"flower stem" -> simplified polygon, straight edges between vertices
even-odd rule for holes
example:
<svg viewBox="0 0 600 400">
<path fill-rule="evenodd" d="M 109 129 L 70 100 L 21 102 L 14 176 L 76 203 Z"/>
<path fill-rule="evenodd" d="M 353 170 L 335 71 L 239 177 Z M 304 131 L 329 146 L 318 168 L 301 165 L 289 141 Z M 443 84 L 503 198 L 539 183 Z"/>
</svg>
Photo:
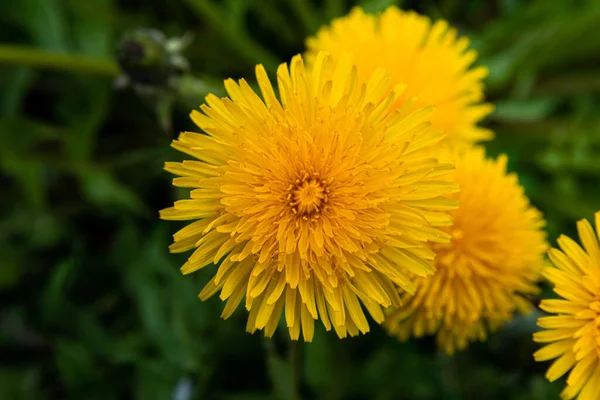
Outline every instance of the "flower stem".
<svg viewBox="0 0 600 400">
<path fill-rule="evenodd" d="M 301 400 L 300 390 L 302 375 L 302 365 L 300 351 L 300 341 L 287 339 L 288 346 L 287 350 L 287 354 L 278 354 L 275 348 L 274 340 L 265 338 L 263 341 L 266 352 L 267 362 L 267 369 L 273 386 L 273 390 L 276 397 L 282 400 Z"/>
<path fill-rule="evenodd" d="M 315 33 L 318 27 L 318 22 L 315 17 L 315 13 L 311 5 L 308 0 L 291 0 L 290 3 L 300 20 L 307 34 L 311 34 Z"/>
<path fill-rule="evenodd" d="M 301 350 L 300 348 L 301 344 L 300 340 L 291 340 L 289 354 L 289 360 L 292 370 L 292 400 L 301 400 L 300 393 L 300 389 L 302 373 L 302 367 Z"/>
<path fill-rule="evenodd" d="M 13 65 L 76 72 L 112 78 L 118 75 L 119 69 L 116 63 L 111 60 L 106 59 L 92 58 L 84 56 L 64 53 L 49 52 L 34 47 L 28 46 L 5 44 L 0 44 L 0 65 Z"/>
<path fill-rule="evenodd" d="M 455 358 L 446 354 L 442 352 L 439 355 L 441 367 L 440 371 L 442 380 L 445 390 L 445 392 L 451 396 L 451 398 L 459 398 L 461 393 L 460 381 L 460 377 L 458 371 Z"/>
</svg>

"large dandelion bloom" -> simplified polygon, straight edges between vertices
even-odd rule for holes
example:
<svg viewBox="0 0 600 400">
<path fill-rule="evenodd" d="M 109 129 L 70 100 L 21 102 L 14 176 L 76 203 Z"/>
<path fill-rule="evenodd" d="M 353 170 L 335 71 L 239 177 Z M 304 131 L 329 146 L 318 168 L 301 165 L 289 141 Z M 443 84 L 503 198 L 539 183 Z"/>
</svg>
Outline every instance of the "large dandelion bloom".
<svg viewBox="0 0 600 400">
<path fill-rule="evenodd" d="M 459 202 L 459 208 L 450 212 L 455 224 L 445 229 L 452 239 L 450 243 L 431 245 L 436 254 L 435 266 L 438 270 L 434 276 L 416 279 L 417 290 L 414 296 L 402 295 L 403 306 L 389 311 L 385 324 L 389 331 L 404 341 L 412 335 L 416 337 L 436 334 L 438 345 L 451 355 L 457 349 L 464 349 L 470 341 L 485 339 L 488 332 L 493 330 L 510 319 L 516 310 L 526 311 L 530 303 L 522 296 L 537 292 L 536 284 L 546 247 L 543 221 L 540 212 L 531 206 L 515 175 L 506 173 L 507 157 L 501 156 L 495 160 L 486 158 L 483 149 L 475 147 L 458 155 L 456 161 L 455 179 L 462 189 L 456 196 Z"/>
<path fill-rule="evenodd" d="M 492 131 L 476 126 L 480 121 L 494 109 L 491 105 L 482 103 L 484 97 L 482 79 L 488 74 L 485 67 L 470 68 L 476 57 L 476 51 L 468 49 L 469 41 L 466 37 L 457 38 L 457 31 L 442 20 L 433 24 L 429 18 L 412 12 L 404 12 L 395 7 L 390 7 L 380 15 L 365 14 L 360 8 L 356 8 L 347 16 L 334 20 L 330 26 L 324 27 L 314 37 L 307 39 L 308 57 L 309 62 L 321 50 L 329 51 L 336 57 L 340 57 L 346 52 L 352 52 L 359 71 L 359 81 L 364 81 L 379 67 L 383 67 L 392 76 L 392 84 L 403 83 L 408 87 L 398 98 L 395 106 L 400 107 L 412 99 L 417 107 L 434 105 L 436 110 L 431 119 L 434 128 L 445 131 L 449 142 L 457 145 L 492 139 Z"/>
<path fill-rule="evenodd" d="M 595 400 L 600 399 L 600 248 L 598 240 L 600 233 L 600 211 L 595 216 L 596 233 L 587 220 L 580 220 L 577 225 L 578 233 L 584 248 L 566 236 L 559 237 L 557 241 L 561 249 L 550 249 L 548 256 L 556 268 L 550 267 L 544 269 L 542 273 L 554 286 L 554 291 L 563 299 L 547 299 L 542 301 L 540 306 L 543 310 L 557 315 L 538 318 L 538 325 L 546 330 L 534 334 L 534 341 L 542 343 L 550 343 L 533 354 L 538 362 L 557 358 L 548 370 L 546 376 L 550 381 L 554 381 L 570 370 L 567 380 L 567 386 L 561 394 L 562 399 Z"/>
<path fill-rule="evenodd" d="M 191 118 L 208 135 L 183 132 L 172 146 L 198 160 L 167 164 L 165 169 L 180 176 L 173 181 L 176 186 L 191 188 L 191 199 L 176 201 L 174 206 L 161 212 L 161 218 L 172 220 L 197 220 L 174 235 L 173 253 L 197 248 L 182 268 L 185 275 L 211 264 L 219 264 L 216 274 L 198 296 L 203 300 L 219 292 L 221 300 L 228 300 L 222 316 L 227 319 L 245 296 L 245 308 L 250 311 L 246 327 L 250 333 L 264 328 L 266 337 L 273 334 L 283 312 L 292 339 L 312 340 L 315 319 L 320 319 L 328 330 L 333 326 L 340 337 L 368 332 L 369 328 L 361 303 L 378 323 L 384 319 L 382 307 L 400 304 L 397 286 L 412 293 L 415 288 L 407 274 L 423 276 L 433 273 L 433 252 L 424 246 L 427 241 L 442 242 L 449 240 L 448 236 L 433 226 L 449 224 L 449 215 L 443 211 L 455 207 L 455 203 L 443 196 L 457 190 L 457 185 L 435 179 L 453 168 L 440 162 L 431 153 L 444 134 L 432 130 L 428 121 L 432 111 L 430 107 L 410 113 L 390 109 L 403 88 L 388 91 L 390 81 L 380 69 L 363 84 L 358 83 L 356 70 L 348 56 L 335 63 L 328 54 L 320 53 L 310 73 L 306 71 L 301 56 L 293 57 L 289 71 L 285 63 L 276 72 L 281 101 L 276 96 L 262 65 L 257 67 L 256 73 L 262 99 L 243 81 L 226 81 L 225 85 L 230 97 L 221 99 L 209 94 L 201 112 L 192 111 Z"/>
</svg>

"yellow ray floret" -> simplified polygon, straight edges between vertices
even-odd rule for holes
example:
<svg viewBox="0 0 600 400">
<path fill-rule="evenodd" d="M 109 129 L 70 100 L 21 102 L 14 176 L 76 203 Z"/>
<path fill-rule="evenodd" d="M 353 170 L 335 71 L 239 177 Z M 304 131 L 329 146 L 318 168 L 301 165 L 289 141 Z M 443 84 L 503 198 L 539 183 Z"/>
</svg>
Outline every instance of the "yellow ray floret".
<svg viewBox="0 0 600 400">
<path fill-rule="evenodd" d="M 459 202 L 459 208 L 451 212 L 455 225 L 444 229 L 452 238 L 450 243 L 430 245 L 436 255 L 435 264 L 437 271 L 434 276 L 416 279 L 416 292 L 414 296 L 402 295 L 403 305 L 397 309 L 390 309 L 385 324 L 389 331 L 404 341 L 411 336 L 435 335 L 439 346 L 451 355 L 456 349 L 464 349 L 470 341 L 485 339 L 488 331 L 493 330 L 510 320 L 515 310 L 527 311 L 529 303 L 521 296 L 537 292 L 536 282 L 542 265 L 543 254 L 547 247 L 543 230 L 544 222 L 539 211 L 531 206 L 515 175 L 506 173 L 506 157 L 502 156 L 496 160 L 486 159 L 483 148 L 475 148 L 464 151 L 455 157 L 456 167 L 453 179 L 461 186 L 461 192 L 455 196 Z"/>
<path fill-rule="evenodd" d="M 549 256 L 555 267 L 544 268 L 543 274 L 554 286 L 554 291 L 562 298 L 542 300 L 540 308 L 554 315 L 538 318 L 538 325 L 545 329 L 534 334 L 534 341 L 547 344 L 533 355 L 537 361 L 555 360 L 548 370 L 546 376 L 552 382 L 568 372 L 567 385 L 561 395 L 562 399 L 595 400 L 600 399 L 600 246 L 598 240 L 600 236 L 600 211 L 595 214 L 596 232 L 587 220 L 581 220 L 576 224 L 583 248 L 566 236 L 559 236 L 558 241 L 559 249 L 550 249 Z"/>
<path fill-rule="evenodd" d="M 469 41 L 466 37 L 457 38 L 456 29 L 450 27 L 446 21 L 440 20 L 433 24 L 429 18 L 412 12 L 404 12 L 395 7 L 390 7 L 380 15 L 365 14 L 360 8 L 356 8 L 347 16 L 334 20 L 330 26 L 323 27 L 315 36 L 307 39 L 307 61 L 311 62 L 321 50 L 329 51 L 336 57 L 341 57 L 347 52 L 353 53 L 358 70 L 358 82 L 364 82 L 377 68 L 382 67 L 391 75 L 391 85 L 402 83 L 407 85 L 406 90 L 397 98 L 395 107 L 414 104 L 417 108 L 435 104 L 436 110 L 431 119 L 434 129 L 445 130 L 449 143 L 457 146 L 492 139 L 492 132 L 476 125 L 494 109 L 490 104 L 483 103 L 483 79 L 488 74 L 485 67 L 470 67 L 476 59 L 476 52 L 469 48 Z"/>
<path fill-rule="evenodd" d="M 207 134 L 183 132 L 172 146 L 196 159 L 179 163 L 167 163 L 166 170 L 178 175 L 173 184 L 191 189 L 190 197 L 161 212 L 163 220 L 197 220 L 174 235 L 173 253 L 196 249 L 182 268 L 184 275 L 213 264 L 218 265 L 216 274 L 199 295 L 202 300 L 220 292 L 220 298 L 227 302 L 222 317 L 228 318 L 244 298 L 249 315 L 247 326 L 249 332 L 264 329 L 266 337 L 273 334 L 283 313 L 292 339 L 312 340 L 315 320 L 320 319 L 328 331 L 332 326 L 340 337 L 368 332 L 369 328 L 363 306 L 378 323 L 384 319 L 382 308 L 400 302 L 397 287 L 412 293 L 415 288 L 408 275 L 425 276 L 433 273 L 433 252 L 424 246 L 426 242 L 448 242 L 449 236 L 434 227 L 451 223 L 446 211 L 456 207 L 456 202 L 443 196 L 458 191 L 457 185 L 439 178 L 453 169 L 452 164 L 439 162 L 435 156 L 442 133 L 432 129 L 428 120 L 433 108 L 424 108 L 411 112 L 392 111 L 392 105 L 403 91 L 401 86 L 389 92 L 390 79 L 380 70 L 361 83 L 349 56 L 336 61 L 320 52 L 311 71 L 307 71 L 300 56 L 293 57 L 290 67 L 282 63 L 277 72 L 278 99 L 262 65 L 255 68 L 261 97 L 244 80 L 224 82 L 230 98 L 207 97 L 201 112 L 193 111 L 190 118 Z"/>
</svg>

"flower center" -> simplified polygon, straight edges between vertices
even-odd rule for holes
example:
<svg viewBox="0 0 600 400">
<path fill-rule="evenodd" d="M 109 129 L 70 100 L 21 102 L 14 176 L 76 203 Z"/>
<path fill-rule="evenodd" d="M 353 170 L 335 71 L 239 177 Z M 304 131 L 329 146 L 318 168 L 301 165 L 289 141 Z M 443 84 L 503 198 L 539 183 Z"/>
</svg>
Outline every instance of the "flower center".
<svg viewBox="0 0 600 400">
<path fill-rule="evenodd" d="M 288 200 L 293 212 L 305 218 L 312 216 L 318 218 L 318 214 L 321 212 L 328 200 L 329 189 L 325 182 L 324 183 L 315 172 L 311 177 L 308 173 L 305 173 L 302 179 L 298 179 L 292 184 L 288 190 Z"/>
</svg>

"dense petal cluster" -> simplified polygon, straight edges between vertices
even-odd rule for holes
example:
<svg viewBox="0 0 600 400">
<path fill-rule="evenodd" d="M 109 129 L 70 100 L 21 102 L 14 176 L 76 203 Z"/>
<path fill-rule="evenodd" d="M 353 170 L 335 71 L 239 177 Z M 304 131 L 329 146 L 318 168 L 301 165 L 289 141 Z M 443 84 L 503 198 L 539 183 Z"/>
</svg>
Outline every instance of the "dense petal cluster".
<svg viewBox="0 0 600 400">
<path fill-rule="evenodd" d="M 395 7 L 390 7 L 379 15 L 366 14 L 357 7 L 347 16 L 334 20 L 330 26 L 323 27 L 316 35 L 307 40 L 308 58 L 309 63 L 320 50 L 330 51 L 335 57 L 340 57 L 346 52 L 353 53 L 359 72 L 359 81 L 365 81 L 377 68 L 382 67 L 392 76 L 392 84 L 404 83 L 408 87 L 398 98 L 395 106 L 412 105 L 419 107 L 434 105 L 437 109 L 431 119 L 434 128 L 444 130 L 450 143 L 460 145 L 489 139 L 493 136 L 491 131 L 477 126 L 478 122 L 493 110 L 492 105 L 483 103 L 483 79 L 488 73 L 485 67 L 470 67 L 476 58 L 476 51 L 468 49 L 469 41 L 466 37 L 457 38 L 457 31 L 442 20 L 433 24 L 429 18 L 413 12 L 402 11 Z"/>
<path fill-rule="evenodd" d="M 533 355 L 537 361 L 556 359 L 548 370 L 546 376 L 552 382 L 568 372 L 567 385 L 561 395 L 562 399 L 595 400 L 600 399 L 600 247 L 598 239 L 600 235 L 600 211 L 595 216 L 596 233 L 587 220 L 578 221 L 577 228 L 583 248 L 566 236 L 559 237 L 557 241 L 561 250 L 553 249 L 549 250 L 549 257 L 555 267 L 546 267 L 542 273 L 554 286 L 554 290 L 562 299 L 546 299 L 541 302 L 542 309 L 555 315 L 538 318 L 538 325 L 546 330 L 534 333 L 534 341 L 547 344 Z"/>
<path fill-rule="evenodd" d="M 244 80 L 225 82 L 229 98 L 207 97 L 201 112 L 193 111 L 190 118 L 207 134 L 183 132 L 172 146 L 195 158 L 181 163 L 167 162 L 166 169 L 175 174 L 174 185 L 191 189 L 190 197 L 161 212 L 162 219 L 195 221 L 174 235 L 173 253 L 196 249 L 182 268 L 185 275 L 212 264 L 219 265 L 216 274 L 199 295 L 202 300 L 220 292 L 220 299 L 227 301 L 222 317 L 227 318 L 244 298 L 249 315 L 247 325 L 248 332 L 264 329 L 267 336 L 273 335 L 283 312 L 292 339 L 312 340 L 315 320 L 320 319 L 328 330 L 333 327 L 340 337 L 369 331 L 363 305 L 377 323 L 384 320 L 383 308 L 401 303 L 397 287 L 414 294 L 415 287 L 409 276 L 425 276 L 433 273 L 433 251 L 426 246 L 427 242 L 449 242 L 449 235 L 436 228 L 452 223 L 446 210 L 455 208 L 455 201 L 445 196 L 458 190 L 457 185 L 439 177 L 452 170 L 452 164 L 439 162 L 434 153 L 444 133 L 432 129 L 429 122 L 432 106 L 411 111 L 392 108 L 404 88 L 398 85 L 390 92 L 391 79 L 380 69 L 361 81 L 349 55 L 336 60 L 324 52 L 315 56 L 311 70 L 306 70 L 301 57 L 294 57 L 289 67 L 282 63 L 277 72 L 278 99 L 262 65 L 257 67 L 256 74 L 262 97 L 256 94 Z"/>
<path fill-rule="evenodd" d="M 402 295 L 403 307 L 389 311 L 385 324 L 389 331 L 404 341 L 410 337 L 436 334 L 438 345 L 448 353 L 464 348 L 471 341 L 484 339 L 489 331 L 510 320 L 515 310 L 527 310 L 529 303 L 521 296 L 537 292 L 536 282 L 541 268 L 546 247 L 543 219 L 540 212 L 531 206 L 515 175 L 506 173 L 506 157 L 502 156 L 495 160 L 486 158 L 484 149 L 475 147 L 455 156 L 456 161 L 455 180 L 462 189 L 456 196 L 461 207 L 451 212 L 455 224 L 445 229 L 452 239 L 450 243 L 431 245 L 436 254 L 435 264 L 438 272 L 433 276 L 416 280 L 417 289 L 415 295 Z"/>
</svg>

